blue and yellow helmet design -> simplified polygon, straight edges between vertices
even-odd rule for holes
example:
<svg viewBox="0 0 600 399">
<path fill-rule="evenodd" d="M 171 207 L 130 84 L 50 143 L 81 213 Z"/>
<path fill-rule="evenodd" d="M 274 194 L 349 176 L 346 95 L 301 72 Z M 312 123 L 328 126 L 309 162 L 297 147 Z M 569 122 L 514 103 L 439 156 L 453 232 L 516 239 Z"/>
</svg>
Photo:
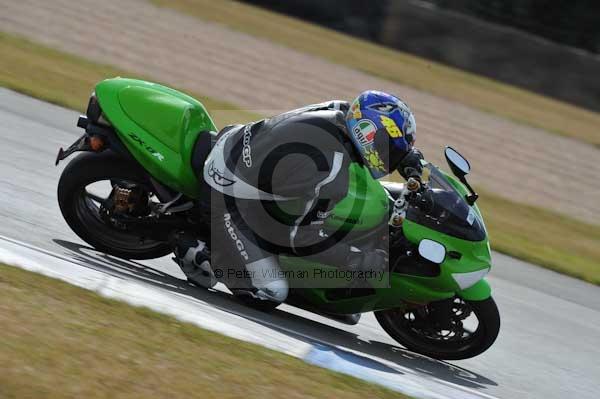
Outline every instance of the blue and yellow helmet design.
<svg viewBox="0 0 600 399">
<path fill-rule="evenodd" d="M 412 147 L 415 140 L 416 128 L 416 122 L 410 108 L 397 97 L 380 91 L 364 91 L 351 104 L 346 117 L 346 122 L 350 137 L 374 178 L 379 178 L 388 174 L 395 170 L 402 159 Z"/>
</svg>

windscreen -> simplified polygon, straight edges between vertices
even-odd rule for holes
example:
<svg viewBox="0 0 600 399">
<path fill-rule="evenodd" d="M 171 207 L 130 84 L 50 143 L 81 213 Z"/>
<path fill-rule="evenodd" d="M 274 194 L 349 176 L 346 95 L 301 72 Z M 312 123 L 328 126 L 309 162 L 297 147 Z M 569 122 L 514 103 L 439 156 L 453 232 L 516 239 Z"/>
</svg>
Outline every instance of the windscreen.
<svg viewBox="0 0 600 399">
<path fill-rule="evenodd" d="M 407 213 L 407 218 L 416 223 L 454 237 L 471 241 L 480 241 L 486 238 L 485 229 L 474 209 L 468 205 L 463 196 L 451 185 L 443 174 L 433 164 L 427 164 L 424 169 L 423 180 L 429 184 L 429 189 L 423 193 L 424 201 L 415 206 L 410 206 Z"/>
</svg>

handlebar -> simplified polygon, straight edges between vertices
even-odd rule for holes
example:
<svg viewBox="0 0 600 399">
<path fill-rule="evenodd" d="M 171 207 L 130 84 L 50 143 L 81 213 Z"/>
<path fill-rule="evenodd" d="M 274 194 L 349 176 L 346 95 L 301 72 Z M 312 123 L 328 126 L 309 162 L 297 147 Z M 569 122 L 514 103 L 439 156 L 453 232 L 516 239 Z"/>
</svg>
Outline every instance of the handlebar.
<svg viewBox="0 0 600 399">
<path fill-rule="evenodd" d="M 415 192 L 419 191 L 421 187 L 421 183 L 416 179 L 412 177 L 410 178 L 409 178 L 406 185 L 406 189 L 411 192 Z"/>
<path fill-rule="evenodd" d="M 411 177 L 407 182 L 399 196 L 394 203 L 392 213 L 389 222 L 390 225 L 397 227 L 401 225 L 406 215 L 406 211 L 409 204 L 417 205 L 422 199 L 421 191 L 424 187 L 419 180 Z"/>
</svg>

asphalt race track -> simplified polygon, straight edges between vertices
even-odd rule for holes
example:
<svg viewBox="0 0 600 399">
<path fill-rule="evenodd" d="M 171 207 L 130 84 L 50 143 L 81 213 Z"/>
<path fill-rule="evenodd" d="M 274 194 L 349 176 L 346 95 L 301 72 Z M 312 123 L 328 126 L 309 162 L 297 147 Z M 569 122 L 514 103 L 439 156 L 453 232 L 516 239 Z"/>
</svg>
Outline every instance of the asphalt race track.
<svg viewBox="0 0 600 399">
<path fill-rule="evenodd" d="M 464 398 L 476 393 L 504 398 L 597 398 L 600 383 L 600 288 L 499 254 L 494 254 L 494 266 L 490 278 L 502 317 L 502 329 L 496 344 L 486 353 L 474 359 L 445 363 L 417 356 L 399 347 L 384 333 L 371 314 L 364 315 L 358 326 L 347 326 L 289 306 L 282 306 L 272 314 L 263 314 L 241 306 L 224 294 L 187 287 L 184 294 L 202 302 L 197 311 L 213 307 L 220 309 L 224 322 L 239 323 L 242 315 L 245 329 L 253 329 L 264 338 L 266 329 L 295 340 L 322 342 L 364 354 L 373 359 L 382 359 L 397 366 L 398 378 L 421 382 L 433 390 L 440 386 L 464 388 Z M 78 268 L 87 268 L 160 287 L 186 286 L 177 267 L 166 258 L 142 263 L 124 262 L 108 257 L 92 256 L 84 243 L 71 232 L 61 216 L 56 199 L 56 187 L 64 162 L 58 168 L 53 165 L 58 148 L 70 145 L 82 132 L 76 126 L 77 113 L 0 88 L 0 217 L 0 234 L 71 260 Z M 473 165 L 473 174 L 477 174 L 477 165 Z"/>
</svg>

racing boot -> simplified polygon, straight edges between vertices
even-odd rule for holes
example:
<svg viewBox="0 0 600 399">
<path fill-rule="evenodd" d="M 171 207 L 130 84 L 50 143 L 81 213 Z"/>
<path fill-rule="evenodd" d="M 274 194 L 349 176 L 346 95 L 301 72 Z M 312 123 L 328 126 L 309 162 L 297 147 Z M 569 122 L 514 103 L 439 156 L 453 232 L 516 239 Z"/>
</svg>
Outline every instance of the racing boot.
<svg viewBox="0 0 600 399">
<path fill-rule="evenodd" d="M 193 235 L 187 233 L 177 234 L 174 252 L 176 257 L 172 259 L 179 265 L 189 282 L 205 288 L 211 288 L 215 286 L 217 282 L 216 278 L 211 267 L 210 258 L 210 252 L 205 242 L 196 239 Z"/>
<path fill-rule="evenodd" d="M 254 296 L 263 300 L 267 300 L 280 303 L 285 301 L 288 295 L 289 290 L 289 286 L 286 278 L 284 277 L 277 259 L 274 255 L 265 258 L 257 260 L 246 265 L 246 269 L 251 275 L 252 284 L 256 289 Z"/>
</svg>

